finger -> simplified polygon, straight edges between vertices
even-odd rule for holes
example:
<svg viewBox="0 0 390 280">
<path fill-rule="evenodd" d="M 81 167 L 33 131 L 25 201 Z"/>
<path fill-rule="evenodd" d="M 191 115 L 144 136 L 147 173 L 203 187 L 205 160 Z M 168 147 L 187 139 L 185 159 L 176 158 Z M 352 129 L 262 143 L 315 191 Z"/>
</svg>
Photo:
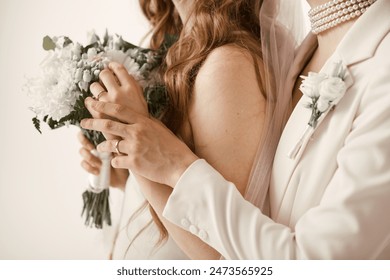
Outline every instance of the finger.
<svg viewBox="0 0 390 280">
<path fill-rule="evenodd" d="M 95 149 L 94 145 L 88 140 L 82 132 L 81 130 L 78 134 L 78 139 L 81 144 L 84 148 L 88 150 L 92 150 Z"/>
<path fill-rule="evenodd" d="M 85 161 L 91 165 L 92 166 L 98 168 L 100 168 L 102 164 L 101 160 L 97 157 L 93 155 L 90 151 L 84 148 L 81 148 L 79 152 L 83 159 Z"/>
<path fill-rule="evenodd" d="M 100 79 L 103 84 L 106 88 L 108 92 L 114 91 L 119 89 L 120 85 L 120 84 L 117 78 L 112 71 L 108 69 L 103 69 L 105 70 L 102 70 L 99 76 Z"/>
<path fill-rule="evenodd" d="M 129 169 L 129 157 L 127 156 L 115 156 L 111 161 L 112 168 L 113 167 L 117 169 Z"/>
<path fill-rule="evenodd" d="M 128 154 L 128 142 L 125 140 L 120 140 L 118 143 L 118 140 L 108 140 L 103 142 L 97 146 L 97 150 L 100 152 L 108 152 L 125 155 Z"/>
<path fill-rule="evenodd" d="M 129 124 L 138 123 L 143 121 L 147 118 L 135 112 L 129 108 L 123 105 L 104 102 L 96 101 L 91 98 L 87 98 L 85 101 L 85 104 L 88 110 L 92 110 L 103 114 L 120 121 L 121 122 Z"/>
<path fill-rule="evenodd" d="M 87 162 L 86 161 L 82 161 L 81 164 L 82 168 L 87 171 L 87 172 L 95 175 L 99 175 L 100 171 L 100 168 L 95 168 L 97 167 L 92 166 Z"/>
<path fill-rule="evenodd" d="M 142 96 L 143 100 L 144 99 L 143 95 L 143 91 L 141 86 L 137 80 L 131 75 L 130 75 L 126 69 L 123 65 L 116 62 L 111 62 L 108 66 L 118 78 L 121 84 L 122 85 L 126 85 L 130 87 L 131 89 L 131 93 L 136 93 Z"/>
<path fill-rule="evenodd" d="M 113 62 L 109 63 L 108 67 L 115 75 L 118 79 L 121 85 L 127 85 L 132 84 L 134 79 L 132 77 L 128 72 L 127 70 L 123 65 L 116 62 Z"/>
<path fill-rule="evenodd" d="M 106 89 L 99 83 L 97 82 L 95 82 L 91 84 L 90 88 L 91 92 L 97 101 L 98 100 L 105 101 L 107 93 Z"/>
<path fill-rule="evenodd" d="M 104 119 L 83 119 L 80 124 L 82 128 L 92 130 L 99 131 L 103 133 L 121 137 L 124 138 L 128 135 L 127 130 L 127 125 L 116 121 Z"/>
<path fill-rule="evenodd" d="M 139 83 L 133 76 L 129 75 L 129 85 L 132 94 L 136 94 L 138 98 L 140 98 L 141 101 L 146 102 L 145 98 L 143 94 L 143 90 L 140 84 Z"/>
<path fill-rule="evenodd" d="M 100 83 L 96 82 L 95 82 L 91 84 L 90 88 L 91 92 L 96 100 L 104 101 L 108 101 L 108 93 L 105 89 Z M 97 112 L 91 108 L 87 108 L 93 117 L 99 119 L 108 118 L 107 116 L 98 112 Z"/>
</svg>

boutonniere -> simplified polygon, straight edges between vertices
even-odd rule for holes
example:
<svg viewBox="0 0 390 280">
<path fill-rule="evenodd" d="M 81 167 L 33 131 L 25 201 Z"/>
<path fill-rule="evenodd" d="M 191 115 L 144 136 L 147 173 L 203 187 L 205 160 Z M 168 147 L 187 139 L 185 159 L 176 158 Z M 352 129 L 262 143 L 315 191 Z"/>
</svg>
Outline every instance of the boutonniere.
<svg viewBox="0 0 390 280">
<path fill-rule="evenodd" d="M 344 95 L 347 89 L 346 83 L 344 81 L 346 70 L 341 61 L 334 63 L 333 69 L 330 72 L 330 74 L 309 72 L 308 76 L 300 76 L 303 80 L 300 89 L 304 96 L 309 99 L 309 102 L 304 104 L 305 108 L 311 109 L 311 115 L 306 128 L 296 145 L 293 148 L 288 155 L 291 158 L 295 158 L 304 141 L 316 128 L 320 117 L 324 115 L 333 108 L 334 108 Z"/>
<path fill-rule="evenodd" d="M 305 104 L 306 107 L 312 110 L 312 113 L 308 125 L 315 129 L 318 121 L 322 114 L 326 112 L 331 108 L 336 105 L 339 100 L 344 96 L 347 87 L 344 81 L 345 71 L 341 61 L 334 64 L 334 68 L 330 76 L 324 73 L 317 73 L 311 72 L 306 76 L 300 76 L 303 80 L 300 89 L 303 94 L 310 99 L 309 103 Z"/>
</svg>

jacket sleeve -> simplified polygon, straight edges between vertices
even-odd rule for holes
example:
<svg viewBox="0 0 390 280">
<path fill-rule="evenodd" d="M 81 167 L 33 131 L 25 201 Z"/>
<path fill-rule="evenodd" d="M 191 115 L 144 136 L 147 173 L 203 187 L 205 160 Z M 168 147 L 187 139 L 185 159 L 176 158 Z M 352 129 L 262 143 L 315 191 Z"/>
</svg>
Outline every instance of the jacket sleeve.
<svg viewBox="0 0 390 280">
<path fill-rule="evenodd" d="M 337 155 L 337 169 L 325 192 L 319 205 L 309 210 L 301 216 L 294 228 L 276 223 L 243 198 L 232 183 L 228 182 L 203 160 L 196 161 L 181 177 L 168 201 L 163 214 L 169 220 L 198 236 L 221 253 L 226 259 L 374 259 L 390 245 L 390 220 L 387 215 L 390 211 L 390 83 L 387 71 L 378 70 L 366 89 L 352 127 Z"/>
<path fill-rule="evenodd" d="M 198 160 L 189 167 L 180 179 L 169 199 L 163 214 L 165 218 L 196 235 L 218 251 L 226 259 L 261 259 L 261 251 L 274 250 L 273 245 L 281 240 L 289 240 L 293 238 L 293 234 L 289 228 L 273 222 L 270 218 L 262 214 L 260 210 L 244 199 L 233 184 L 227 181 L 204 160 Z M 267 235 L 267 238 L 259 238 L 263 235 Z"/>
</svg>

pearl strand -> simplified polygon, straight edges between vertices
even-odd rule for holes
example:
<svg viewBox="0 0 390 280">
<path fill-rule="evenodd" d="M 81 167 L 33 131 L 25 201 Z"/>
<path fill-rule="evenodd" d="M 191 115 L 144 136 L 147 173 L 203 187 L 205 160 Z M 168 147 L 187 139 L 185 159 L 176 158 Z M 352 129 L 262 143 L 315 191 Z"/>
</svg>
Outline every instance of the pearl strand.
<svg viewBox="0 0 390 280">
<path fill-rule="evenodd" d="M 312 12 L 308 15 L 310 16 L 310 20 L 312 23 L 315 22 L 332 14 L 339 11 L 359 3 L 364 1 L 366 0 L 352 0 L 348 1 L 342 0 L 336 0 L 331 3 L 335 5 L 330 6 L 324 10 L 319 11 L 321 12 L 314 13 Z M 345 3 L 342 2 L 345 1 Z"/>
<path fill-rule="evenodd" d="M 376 2 L 376 0 L 333 0 L 320 6 L 314 8 L 309 11 L 309 15 L 312 27 L 312 31 L 314 34 L 318 34 L 345 22 L 360 16 L 364 13 L 369 6 Z"/>
<path fill-rule="evenodd" d="M 311 9 L 309 12 L 309 15 L 310 17 L 315 15 L 316 14 L 321 12 L 326 9 L 330 8 L 344 1 L 342 0 L 333 0 L 326 3 Z"/>
</svg>

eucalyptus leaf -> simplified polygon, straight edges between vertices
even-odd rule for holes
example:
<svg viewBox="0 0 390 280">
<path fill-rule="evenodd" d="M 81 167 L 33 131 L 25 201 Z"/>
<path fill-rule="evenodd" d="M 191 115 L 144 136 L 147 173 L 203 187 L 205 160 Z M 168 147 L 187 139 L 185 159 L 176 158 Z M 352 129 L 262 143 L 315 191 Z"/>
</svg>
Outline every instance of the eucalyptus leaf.
<svg viewBox="0 0 390 280">
<path fill-rule="evenodd" d="M 103 39 L 103 45 L 107 45 L 109 40 L 109 36 L 108 31 L 106 28 L 105 33 Z"/>
<path fill-rule="evenodd" d="M 41 130 L 40 129 L 40 120 L 36 117 L 35 116 L 32 120 L 35 128 L 37 129 L 40 134 L 42 134 Z"/>
<path fill-rule="evenodd" d="M 54 50 L 56 46 L 56 45 L 52 39 L 51 37 L 47 36 L 46 35 L 43 39 L 43 49 L 47 51 L 52 50 Z"/>
<path fill-rule="evenodd" d="M 63 47 L 65 47 L 73 43 L 73 42 L 69 37 L 65 36 L 64 38 L 64 42 Z"/>
</svg>

